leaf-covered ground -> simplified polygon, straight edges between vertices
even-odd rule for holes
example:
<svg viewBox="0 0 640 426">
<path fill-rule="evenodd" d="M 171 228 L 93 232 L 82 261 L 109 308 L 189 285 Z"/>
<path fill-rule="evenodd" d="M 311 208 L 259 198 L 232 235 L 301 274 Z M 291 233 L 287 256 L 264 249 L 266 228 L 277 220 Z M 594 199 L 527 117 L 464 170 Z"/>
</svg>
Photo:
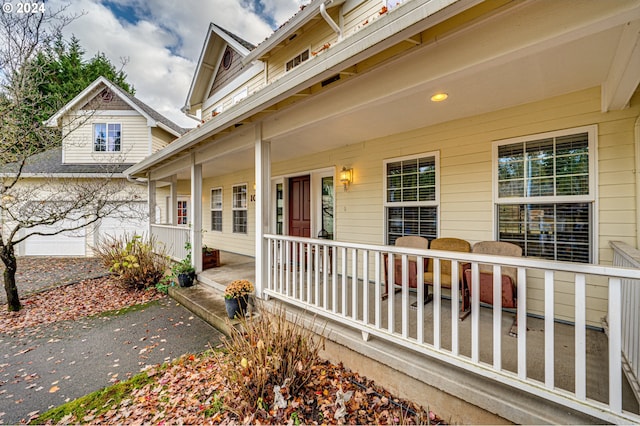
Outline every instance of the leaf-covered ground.
<svg viewBox="0 0 640 426">
<path fill-rule="evenodd" d="M 227 362 L 224 353 L 218 349 L 198 354 L 186 354 L 168 367 L 155 366 L 145 371 L 151 380 L 148 384 L 133 390 L 120 401 L 104 401 L 102 409 L 89 409 L 80 418 L 70 414 L 61 418 L 60 424 L 88 423 L 93 424 L 230 424 L 239 423 L 262 424 L 390 424 L 443 423 L 436 415 L 410 402 L 397 399 L 365 378 L 338 365 L 322 362 L 315 367 L 311 381 L 297 395 L 290 395 L 285 387 L 279 393 L 287 401 L 286 408 L 278 408 L 272 403 L 277 395 L 270 395 L 260 407 L 256 407 L 250 416 L 239 416 L 237 408 L 244 403 L 237 398 L 223 371 Z M 25 308 L 18 313 L 8 313 L 5 305 L 0 306 L 0 333 L 15 335 L 29 335 L 45 327 L 84 317 L 125 308 L 160 298 L 165 296 L 153 290 L 140 292 L 123 289 L 108 277 L 92 279 L 30 295 L 22 299 Z M 37 413 L 32 419 L 37 421 Z"/>
<path fill-rule="evenodd" d="M 44 326 L 63 321 L 76 320 L 80 318 L 99 314 L 104 312 L 117 310 L 165 297 L 164 295 L 154 290 L 142 291 L 136 291 L 120 287 L 115 281 L 108 277 L 88 279 L 75 284 L 57 287 L 52 289 L 33 294 L 21 299 L 24 308 L 17 312 L 8 312 L 6 304 L 0 306 L 0 333 L 13 335 L 20 334 L 32 334 Z"/>
<path fill-rule="evenodd" d="M 251 415 L 243 417 L 237 414 L 235 408 L 242 405 L 243 401 L 237 400 L 224 377 L 225 355 L 218 351 L 208 351 L 199 355 L 185 355 L 166 369 L 152 368 L 146 372 L 153 379 L 144 386 L 134 390 L 125 398 L 115 403 L 106 403 L 103 408 L 90 410 L 81 419 L 71 413 L 61 418 L 60 424 L 156 424 L 160 425 L 183 424 L 412 424 L 443 424 L 433 412 L 428 412 L 412 403 L 395 398 L 383 389 L 364 378 L 337 365 L 323 362 L 314 367 L 313 379 L 296 396 L 289 395 L 285 387 L 280 392 L 286 400 L 286 408 L 278 408 L 274 405 L 256 408 Z"/>
</svg>

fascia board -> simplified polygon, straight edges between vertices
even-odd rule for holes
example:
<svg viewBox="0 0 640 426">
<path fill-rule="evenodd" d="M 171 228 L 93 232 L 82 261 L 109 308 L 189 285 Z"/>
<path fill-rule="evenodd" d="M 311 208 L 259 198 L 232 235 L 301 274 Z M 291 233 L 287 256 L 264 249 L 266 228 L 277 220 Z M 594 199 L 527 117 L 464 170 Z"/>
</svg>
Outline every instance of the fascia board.
<svg viewBox="0 0 640 426">
<path fill-rule="evenodd" d="M 105 178 L 122 179 L 126 178 L 126 175 L 122 173 L 116 173 L 112 174 L 108 173 L 21 173 L 19 178 L 41 178 L 39 179 L 48 178 L 80 178 L 84 179 L 88 178 L 105 179 Z M 0 178 L 14 178 L 16 174 L 0 173 Z"/>
<path fill-rule="evenodd" d="M 229 126 L 283 99 L 301 89 L 322 80 L 327 75 L 335 74 L 338 70 L 352 65 L 393 45 L 406 36 L 403 33 L 414 26 L 421 24 L 415 31 L 428 28 L 462 12 L 481 2 L 482 0 L 416 0 L 402 4 L 391 12 L 396 15 L 393 20 L 378 19 L 361 31 L 337 44 L 326 53 L 304 63 L 291 72 L 291 78 L 282 78 L 250 96 L 230 109 L 206 122 L 198 128 L 194 129 L 172 144 L 124 171 L 125 175 L 134 175 L 144 171 L 158 162 L 166 159 Z M 448 7 L 447 11 L 434 18 L 432 16 Z"/>
</svg>

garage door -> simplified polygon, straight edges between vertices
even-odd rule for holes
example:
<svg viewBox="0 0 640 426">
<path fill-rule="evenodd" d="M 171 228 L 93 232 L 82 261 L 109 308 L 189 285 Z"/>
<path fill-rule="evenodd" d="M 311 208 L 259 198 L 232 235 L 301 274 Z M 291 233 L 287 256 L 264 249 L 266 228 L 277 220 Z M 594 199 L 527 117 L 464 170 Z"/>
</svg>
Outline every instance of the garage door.
<svg viewBox="0 0 640 426">
<path fill-rule="evenodd" d="M 31 236 L 24 241 L 25 246 L 24 254 L 32 256 L 84 256 L 86 253 L 86 230 L 81 230 L 46 236 L 36 235 Z M 60 225 L 46 226 L 39 226 L 28 232 L 52 232 L 72 226 L 72 222 L 63 221 Z"/>
<path fill-rule="evenodd" d="M 134 233 L 139 235 L 148 233 L 148 219 L 146 219 L 147 208 L 146 203 L 135 203 L 128 206 L 123 209 L 124 213 L 121 215 L 110 217 L 106 217 L 102 219 L 98 229 L 98 238 L 107 236 L 119 238 L 125 234 L 130 235 Z"/>
</svg>

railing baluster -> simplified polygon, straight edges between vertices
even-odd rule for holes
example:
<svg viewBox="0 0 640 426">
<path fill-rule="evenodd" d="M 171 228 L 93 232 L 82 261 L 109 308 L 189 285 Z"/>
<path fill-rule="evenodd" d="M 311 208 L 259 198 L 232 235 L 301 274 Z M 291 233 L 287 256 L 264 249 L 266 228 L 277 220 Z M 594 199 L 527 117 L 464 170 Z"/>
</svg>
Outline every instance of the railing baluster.
<svg viewBox="0 0 640 426">
<path fill-rule="evenodd" d="M 424 274 L 424 258 L 418 255 L 417 260 L 417 311 L 416 315 L 417 323 L 417 340 L 419 344 L 424 344 L 424 301 L 425 297 Z"/>
<path fill-rule="evenodd" d="M 325 245 L 323 247 L 323 265 L 322 269 L 323 273 L 322 280 L 323 291 L 322 306 L 324 309 L 328 309 L 328 295 L 329 285 L 328 280 L 329 250 L 329 246 Z"/>
<path fill-rule="evenodd" d="M 341 301 L 341 312 L 343 316 L 347 316 L 347 249 L 342 247 L 342 255 L 341 264 L 342 268 L 341 272 L 342 276 Z"/>
<path fill-rule="evenodd" d="M 381 273 L 382 254 L 380 251 L 376 251 L 375 254 L 375 308 L 374 316 L 375 315 L 374 323 L 376 328 L 380 330 L 381 324 L 381 303 L 382 299 L 381 288 Z"/>
<path fill-rule="evenodd" d="M 471 268 L 472 273 L 471 296 L 471 343 L 472 341 L 471 356 L 472 362 L 477 363 L 479 362 L 479 326 L 480 316 L 479 308 L 480 310 L 479 272 L 479 264 L 473 261 Z"/>
<path fill-rule="evenodd" d="M 452 352 L 454 355 L 458 355 L 459 349 L 458 335 L 459 331 L 459 322 L 458 320 L 460 308 L 459 309 L 460 291 L 462 288 L 459 284 L 463 281 L 459 275 L 459 269 L 458 262 L 454 265 L 452 262 L 451 273 L 451 332 Z"/>
<path fill-rule="evenodd" d="M 546 270 L 544 279 L 545 305 L 544 317 L 545 329 L 545 386 L 550 389 L 554 388 L 555 365 L 554 364 L 555 357 L 554 346 L 554 334 L 555 336 L 554 323 L 555 314 L 554 305 L 554 271 Z"/>
<path fill-rule="evenodd" d="M 609 331 L 609 407 L 615 413 L 620 413 L 622 410 L 622 371 L 621 348 L 621 278 L 609 278 L 609 285 L 608 323 Z"/>
<path fill-rule="evenodd" d="M 352 256 L 352 277 L 351 281 L 352 287 L 352 315 L 351 315 L 354 320 L 357 320 L 358 310 L 358 273 L 357 269 L 358 261 L 358 250 L 356 249 L 351 250 Z"/>
<path fill-rule="evenodd" d="M 285 284 L 285 294 L 290 295 L 290 285 L 291 275 L 290 271 L 291 267 L 290 266 L 288 266 L 292 264 L 291 253 L 291 244 L 289 243 L 285 243 L 285 265 L 287 265 L 286 271 Z"/>
<path fill-rule="evenodd" d="M 362 270 L 363 294 L 362 299 L 363 303 L 362 316 L 363 316 L 362 320 L 365 324 L 369 324 L 369 250 L 364 250 L 362 254 Z"/>
<path fill-rule="evenodd" d="M 433 289 L 434 294 L 433 297 L 433 344 L 436 349 L 440 349 L 441 345 L 441 258 L 434 258 Z"/>
<path fill-rule="evenodd" d="M 320 247 L 317 243 L 314 247 L 314 264 L 315 268 L 314 273 L 315 271 L 314 278 L 314 303 L 316 306 L 320 306 L 320 281 Z"/>
<path fill-rule="evenodd" d="M 298 245 L 298 257 L 297 264 L 299 275 L 298 273 L 299 279 L 298 285 L 299 291 L 298 296 L 300 300 L 304 300 L 304 286 L 305 268 L 305 264 L 304 243 L 300 242 Z"/>
<path fill-rule="evenodd" d="M 527 377 L 527 351 L 526 340 L 527 336 L 526 332 L 527 328 L 527 302 L 526 298 L 527 290 L 526 269 L 521 267 L 517 268 L 517 314 L 518 332 L 517 338 L 518 350 L 518 376 L 521 380 L 525 380 Z"/>
<path fill-rule="evenodd" d="M 409 263 L 407 255 L 403 254 L 401 257 L 402 273 L 402 295 L 401 299 L 402 305 L 401 315 L 402 321 L 401 328 L 403 337 L 406 338 L 408 337 L 409 324 L 409 315 L 408 311 L 409 299 Z"/>
<path fill-rule="evenodd" d="M 332 247 L 332 260 L 331 264 L 332 272 L 331 271 L 332 277 L 332 312 L 335 313 L 337 312 L 337 307 L 338 303 L 337 302 L 338 280 L 337 265 L 338 261 L 337 252 L 337 247 Z"/>
<path fill-rule="evenodd" d="M 575 295 L 574 303 L 575 307 L 575 325 L 574 329 L 575 335 L 575 389 L 576 397 L 580 400 L 586 400 L 586 291 L 585 278 L 584 274 L 576 274 L 574 283 Z"/>
<path fill-rule="evenodd" d="M 278 284 L 277 289 L 278 287 L 278 292 L 282 293 L 282 289 L 284 277 L 284 272 L 285 268 L 287 268 L 286 264 L 286 260 L 283 255 L 284 245 L 288 243 L 282 241 L 278 248 L 279 250 L 278 256 L 280 260 L 279 277 Z"/>
<path fill-rule="evenodd" d="M 395 307 L 394 303 L 395 289 L 395 259 L 393 253 L 388 253 L 387 278 L 387 292 L 388 296 L 387 299 L 388 321 L 388 325 L 387 323 L 389 333 L 393 334 L 395 330 Z"/>
<path fill-rule="evenodd" d="M 305 256 L 306 266 L 306 274 L 307 272 L 306 287 L 307 290 L 306 295 L 306 303 L 312 303 L 312 290 L 313 284 L 312 280 L 313 262 L 313 246 L 310 242 L 305 245 L 306 258 Z"/>
<path fill-rule="evenodd" d="M 502 335 L 501 331 L 502 327 L 502 278 L 500 265 L 494 265 L 493 268 L 493 368 L 499 371 L 502 367 L 502 359 L 501 355 L 502 343 Z"/>
</svg>

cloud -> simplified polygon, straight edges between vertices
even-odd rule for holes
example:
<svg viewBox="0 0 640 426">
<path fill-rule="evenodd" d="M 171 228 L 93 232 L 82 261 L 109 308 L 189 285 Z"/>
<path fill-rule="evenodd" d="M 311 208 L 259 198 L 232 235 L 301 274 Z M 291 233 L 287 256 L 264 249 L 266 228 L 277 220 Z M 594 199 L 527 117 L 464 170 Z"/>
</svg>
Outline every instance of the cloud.
<svg viewBox="0 0 640 426">
<path fill-rule="evenodd" d="M 192 127 L 196 123 L 179 112 L 185 100 L 209 24 L 213 22 L 254 44 L 259 44 L 277 28 L 299 10 L 299 0 L 215 0 L 211 1 L 193 0 L 174 1 L 169 0 L 76 0 L 69 4 L 59 0 L 48 0 L 47 7 L 54 10 L 61 5 L 68 4 L 67 13 L 84 13 L 65 28 L 64 33 L 67 38 L 74 34 L 89 58 L 101 51 L 118 67 L 122 59 L 126 59 L 125 71 L 129 82 L 134 85 L 137 97 L 164 115 L 181 125 Z"/>
</svg>

